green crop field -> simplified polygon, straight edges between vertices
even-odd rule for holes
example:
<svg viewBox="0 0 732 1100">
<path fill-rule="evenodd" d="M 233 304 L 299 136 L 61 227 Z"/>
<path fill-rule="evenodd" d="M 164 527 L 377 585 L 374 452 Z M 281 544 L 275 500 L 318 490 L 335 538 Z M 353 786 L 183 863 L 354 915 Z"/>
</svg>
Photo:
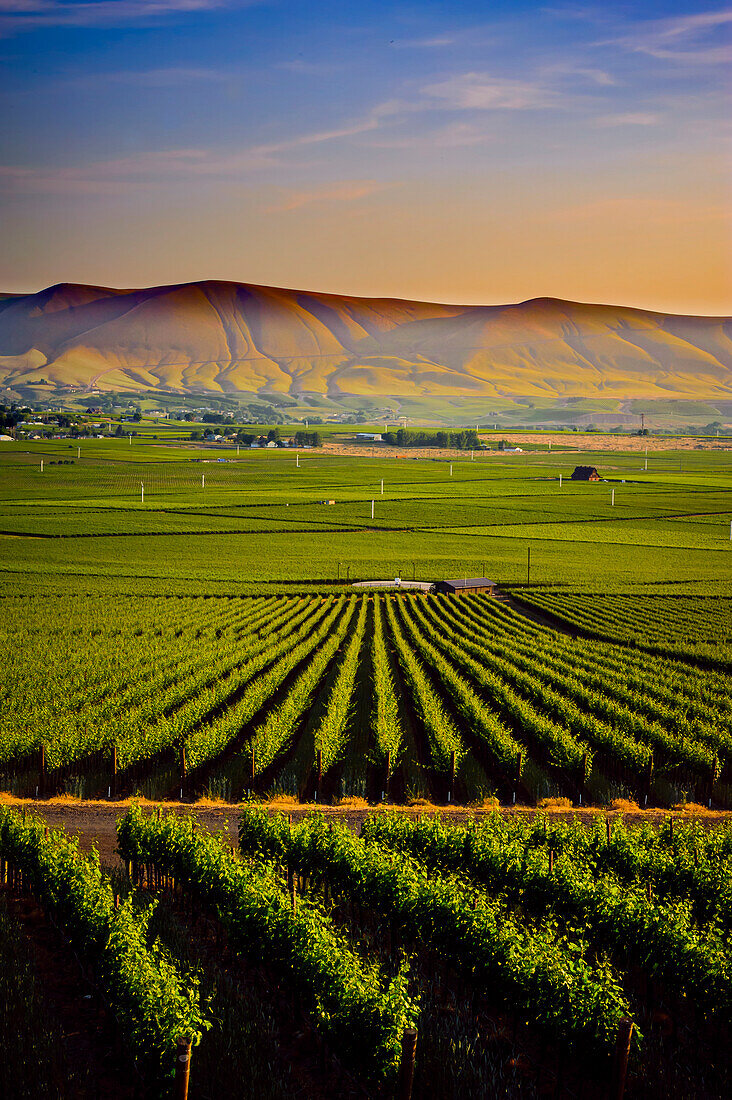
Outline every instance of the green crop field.
<svg viewBox="0 0 732 1100">
<path fill-rule="evenodd" d="M 597 466 L 605 483 L 569 483 L 577 455 L 551 453 L 457 455 L 454 460 L 350 458 L 305 451 L 242 452 L 188 448 L 144 442 L 83 441 L 79 459 L 76 446 L 62 440 L 26 445 L 0 444 L 0 529 L 2 584 L 7 591 L 74 590 L 63 578 L 84 578 L 83 589 L 92 592 L 97 581 L 107 591 L 214 593 L 250 591 L 254 584 L 309 584 L 345 578 L 376 579 L 398 576 L 427 580 L 485 573 L 501 582 L 540 585 L 580 585 L 600 592 L 666 584 L 683 584 L 715 595 L 730 591 L 730 521 L 732 517 L 732 452 L 656 452 L 645 462 L 636 454 L 584 454 L 579 461 Z M 527 551 L 531 550 L 531 573 L 527 576 Z"/>
<path fill-rule="evenodd" d="M 664 807 L 689 798 L 726 808 L 732 806 L 732 476 L 731 452 L 582 455 L 604 478 L 600 483 L 571 482 L 575 455 L 478 453 L 446 458 L 356 458 L 313 450 L 243 452 L 104 440 L 74 444 L 58 441 L 0 451 L 0 596 L 3 601 L 0 785 L 30 795 L 67 790 L 84 795 L 141 792 L 159 797 L 281 792 L 306 800 L 354 796 L 401 801 L 415 797 L 473 803 L 491 797 L 534 804 L 547 796 L 604 804 L 621 797 Z M 509 603 L 475 595 L 456 599 L 411 592 L 385 596 L 351 588 L 352 582 L 397 578 L 421 581 L 484 575 L 500 582 Z"/>
<path fill-rule="evenodd" d="M 625 826 L 616 813 L 589 826 L 540 815 L 542 806 L 732 809 L 732 452 L 636 454 L 539 451 L 433 458 L 200 448 L 140 440 L 0 445 L 0 791 L 37 804 L 59 793 L 114 802 L 135 794 L 176 803 L 222 798 L 239 820 L 238 853 L 231 833 L 208 834 L 179 813 L 145 815 L 134 804 L 116 824 L 122 867 L 108 868 L 35 815 L 0 806 L 0 935 L 9 958 L 3 1027 L 18 1048 L 8 1071 L 29 1096 L 50 1094 L 47 1080 L 79 1078 L 78 1094 L 87 1096 L 82 1069 L 107 1059 L 112 1018 L 130 1088 L 149 1097 L 183 1096 L 179 1062 L 193 1043 L 190 1096 L 408 1096 L 434 1098 L 501 1096 L 606 1098 L 608 1081 L 628 1098 L 720 1097 L 729 1093 L 730 951 L 730 826 L 680 825 L 677 815 L 641 828 Z M 100 1002 L 75 1032 L 101 1031 L 92 1060 L 59 1049 L 63 1028 L 45 1007 L 45 978 L 20 951 L 23 935 L 47 936 L 46 966 L 67 965 L 71 944 Z M 262 806 L 276 796 L 287 805 L 384 806 L 448 804 L 470 822 L 465 830 L 395 812 L 363 817 L 361 836 L 319 814 L 297 811 L 295 824 Z M 499 582 L 498 594 L 439 595 L 424 588 L 352 587 L 360 581 L 431 581 L 483 575 Z M 571 482 L 577 462 L 598 466 L 600 483 Z"/>
</svg>

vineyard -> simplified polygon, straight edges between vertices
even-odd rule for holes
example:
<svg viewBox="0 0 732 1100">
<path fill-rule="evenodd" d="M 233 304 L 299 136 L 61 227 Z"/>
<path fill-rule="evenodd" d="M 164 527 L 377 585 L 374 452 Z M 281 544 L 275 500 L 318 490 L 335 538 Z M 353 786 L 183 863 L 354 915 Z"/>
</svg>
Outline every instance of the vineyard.
<svg viewBox="0 0 732 1100">
<path fill-rule="evenodd" d="M 239 815 L 238 848 L 228 833 L 209 833 L 191 819 L 132 807 L 116 823 L 123 870 L 101 867 L 97 855 L 82 856 L 76 841 L 33 816 L 0 809 L 0 935 L 18 945 L 46 918 L 61 932 L 59 954 L 71 952 L 98 1003 L 120 1072 L 144 1098 L 180 1096 L 189 1070 L 191 1100 L 220 1096 L 334 1095 L 400 1099 L 502 1096 L 721 1098 L 732 1086 L 729 1047 L 732 1012 L 732 833 L 729 826 L 705 828 L 668 819 L 661 828 L 628 828 L 617 815 L 584 825 L 486 815 L 459 829 L 433 816 L 410 820 L 394 811 L 368 816 L 359 836 L 313 811 L 297 824 L 254 806 Z M 36 1043 L 46 1086 L 59 1071 L 47 1049 L 54 1022 L 50 1017 Z M 21 1043 L 30 1028 L 37 1032 L 42 990 L 16 1021 Z M 9 1064 L 11 1074 L 28 1074 L 20 1062 Z M 26 958 L 24 989 L 33 978 Z"/>
<path fill-rule="evenodd" d="M 728 672 L 732 671 L 732 603 L 728 598 L 717 596 L 700 597 L 655 595 L 641 597 L 610 594 L 601 600 L 591 593 L 536 591 L 529 593 L 517 592 L 516 597 L 528 607 L 551 614 L 559 623 L 584 635 L 629 645 L 665 656 L 687 658 L 699 661 L 707 667 L 716 667 Z"/>
<path fill-rule="evenodd" d="M 146 597 L 112 608 L 105 598 L 7 598 L 0 647 L 4 672 L 0 709 L 0 786 L 21 797 L 41 797 L 67 791 L 87 798 L 135 795 L 186 800 L 205 794 L 231 800 L 279 793 L 312 803 L 356 796 L 375 802 L 402 802 L 422 797 L 437 803 L 482 803 L 486 798 L 535 805 L 545 798 L 566 797 L 576 804 L 606 804 L 625 796 L 648 806 L 672 806 L 689 799 L 722 809 L 732 807 L 732 682 L 713 661 L 558 632 L 490 597 L 475 595 L 455 599 L 420 594 L 337 594 L 182 598 Z M 629 606 L 620 600 L 581 598 L 586 621 L 599 621 Z M 536 608 L 554 606 L 551 596 L 531 596 Z M 715 627 L 728 631 L 720 604 Z"/>
</svg>

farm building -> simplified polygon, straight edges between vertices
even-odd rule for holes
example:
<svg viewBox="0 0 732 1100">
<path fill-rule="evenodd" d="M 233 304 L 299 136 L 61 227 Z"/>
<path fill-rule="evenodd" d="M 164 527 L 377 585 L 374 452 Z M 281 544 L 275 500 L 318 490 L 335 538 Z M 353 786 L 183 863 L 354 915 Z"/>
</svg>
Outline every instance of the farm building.
<svg viewBox="0 0 732 1100">
<path fill-rule="evenodd" d="M 601 480 L 596 468 L 589 466 L 576 466 L 571 476 L 571 480 L 586 481 L 599 481 Z"/>
<path fill-rule="evenodd" d="M 455 595 L 471 592 L 481 592 L 492 596 L 496 583 L 495 581 L 484 578 L 467 578 L 461 579 L 440 581 L 435 583 L 435 592 L 440 594 Z"/>
<path fill-rule="evenodd" d="M 381 434 L 367 433 L 356 433 L 356 439 L 360 441 L 381 442 L 383 441 L 383 437 Z"/>
</svg>

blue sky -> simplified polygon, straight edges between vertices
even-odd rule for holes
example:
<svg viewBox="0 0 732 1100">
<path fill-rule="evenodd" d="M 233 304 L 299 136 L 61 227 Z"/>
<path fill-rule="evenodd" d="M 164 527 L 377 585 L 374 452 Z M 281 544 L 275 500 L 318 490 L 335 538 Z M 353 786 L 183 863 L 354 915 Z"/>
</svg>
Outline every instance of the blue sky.
<svg viewBox="0 0 732 1100">
<path fill-rule="evenodd" d="M 724 312 L 730 306 L 729 167 L 724 158 L 731 109 L 725 77 L 732 59 L 732 7 L 701 3 L 585 4 L 565 3 L 341 3 L 217 0 L 0 0 L 1 107 L 3 119 L 0 213 L 6 226 L 0 281 L 4 290 L 31 290 L 63 279 L 129 286 L 211 277 L 357 293 L 493 302 L 544 294 L 702 312 Z"/>
</svg>

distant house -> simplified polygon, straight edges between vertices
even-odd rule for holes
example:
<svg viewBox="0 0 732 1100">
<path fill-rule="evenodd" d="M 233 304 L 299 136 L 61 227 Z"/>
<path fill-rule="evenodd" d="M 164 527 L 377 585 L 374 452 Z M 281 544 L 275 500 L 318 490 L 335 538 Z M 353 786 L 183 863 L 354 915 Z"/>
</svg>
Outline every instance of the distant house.
<svg viewBox="0 0 732 1100">
<path fill-rule="evenodd" d="M 366 433 L 356 433 L 356 439 L 361 441 L 382 442 L 383 438 L 382 434 Z"/>
<path fill-rule="evenodd" d="M 435 584 L 435 592 L 447 595 L 458 595 L 473 592 L 481 592 L 492 596 L 497 582 L 484 578 L 467 578 L 461 579 L 440 581 Z"/>
<path fill-rule="evenodd" d="M 595 467 L 587 466 L 576 466 L 571 476 L 571 480 L 586 481 L 600 481 L 601 479 Z"/>
</svg>

